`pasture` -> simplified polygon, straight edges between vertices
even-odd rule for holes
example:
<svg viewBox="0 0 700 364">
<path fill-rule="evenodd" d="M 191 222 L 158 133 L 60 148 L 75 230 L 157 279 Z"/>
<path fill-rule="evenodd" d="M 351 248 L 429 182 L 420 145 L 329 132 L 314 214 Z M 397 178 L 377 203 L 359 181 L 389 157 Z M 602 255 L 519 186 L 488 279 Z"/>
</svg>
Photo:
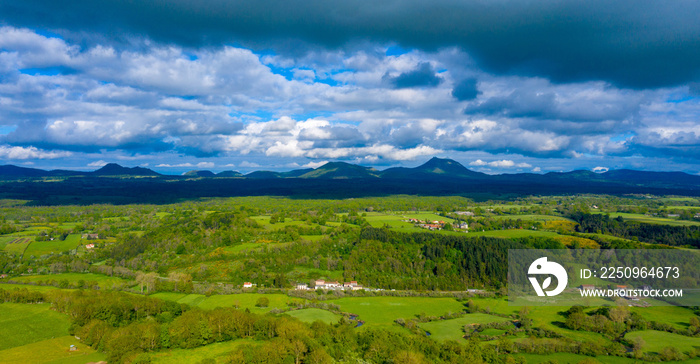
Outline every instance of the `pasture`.
<svg viewBox="0 0 700 364">
<path fill-rule="evenodd" d="M 452 298 L 408 297 L 397 297 L 382 296 L 378 297 L 347 297 L 335 300 L 327 301 L 340 306 L 342 311 L 358 315 L 358 319 L 366 323 L 361 327 L 391 328 L 396 325 L 394 321 L 399 318 L 409 319 L 417 317 L 418 315 L 435 316 L 439 316 L 451 312 L 462 312 L 464 309 L 464 305 Z"/>
<path fill-rule="evenodd" d="M 22 346 L 44 340 L 67 335 L 70 322 L 68 316 L 52 311 L 49 304 L 26 304 L 2 303 L 0 306 L 0 338 L 0 350 L 8 349 Z M 0 353 L 0 358 L 3 357 Z"/>
<path fill-rule="evenodd" d="M 266 312 L 273 308 L 286 309 L 289 302 L 303 302 L 303 300 L 297 298 L 293 298 L 283 294 L 264 294 L 250 293 L 223 295 L 215 295 L 208 297 L 204 295 L 167 292 L 161 292 L 150 295 L 153 297 L 185 304 L 203 309 L 213 309 L 219 307 L 237 307 L 241 309 L 249 309 L 253 312 L 262 313 Z M 260 297 L 266 297 L 269 301 L 269 305 L 265 308 L 255 306 L 257 301 Z"/>
<path fill-rule="evenodd" d="M 25 256 L 32 256 L 39 257 L 43 255 L 57 253 L 66 252 L 77 248 L 81 243 L 80 234 L 69 234 L 64 241 L 56 239 L 52 241 L 36 241 L 29 245 L 25 252 Z"/>
<path fill-rule="evenodd" d="M 418 324 L 422 329 L 430 333 L 432 338 L 439 341 L 453 340 L 458 341 L 462 340 L 464 333 L 463 329 L 465 325 L 479 324 L 483 324 L 495 322 L 506 322 L 510 321 L 509 319 L 497 316 L 480 313 L 472 313 L 459 318 L 445 320 L 441 320 Z M 493 330 L 496 331 L 505 331 L 501 330 Z"/>
<path fill-rule="evenodd" d="M 0 351 L 0 356 L 2 363 L 15 363 L 19 364 L 36 363 L 67 364 L 93 362 L 104 360 L 105 356 L 86 345 L 82 344 L 72 336 L 66 336 L 67 330 L 62 336 Z M 76 345 L 77 351 L 69 351 L 70 345 Z"/>
<path fill-rule="evenodd" d="M 290 243 L 263 242 L 261 241 L 259 242 L 251 242 L 234 245 L 224 248 L 224 251 L 234 253 L 244 253 L 248 251 L 252 251 L 261 250 L 267 248 L 284 247 Z"/>
<path fill-rule="evenodd" d="M 689 319 L 693 316 L 693 312 L 690 308 L 678 306 L 655 306 L 651 307 L 631 307 L 630 312 L 636 312 L 643 316 L 646 320 L 669 324 L 670 325 L 677 329 L 686 330 L 689 326 Z"/>
<path fill-rule="evenodd" d="M 31 291 L 35 291 L 44 292 L 54 290 L 59 288 L 52 286 L 43 286 L 24 284 L 15 284 L 3 283 L 1 284 L 0 285 L 0 289 L 9 290 L 16 289 L 14 288 L 21 289 L 26 289 Z"/>
<path fill-rule="evenodd" d="M 228 354 L 241 345 L 257 344 L 255 341 L 247 339 L 240 339 L 232 341 L 211 344 L 193 349 L 175 349 L 148 354 L 146 356 L 150 358 L 152 364 L 164 363 L 199 363 L 204 361 L 213 359 L 217 363 L 228 363 Z"/>
<path fill-rule="evenodd" d="M 700 348 L 700 338 L 695 338 L 666 332 L 650 330 L 646 330 L 644 331 L 637 331 L 626 334 L 624 338 L 631 342 L 637 338 L 641 338 L 646 343 L 642 347 L 642 351 L 645 352 L 659 353 L 666 347 L 675 347 L 681 352 L 685 352 Z"/>
<path fill-rule="evenodd" d="M 338 322 L 342 316 L 338 315 L 326 310 L 315 308 L 308 308 L 299 310 L 294 310 L 284 313 L 290 316 L 295 317 L 301 321 L 308 323 L 312 323 L 316 321 L 321 321 L 328 324 L 334 324 Z"/>
<path fill-rule="evenodd" d="M 5 247 L 2 249 L 6 252 L 17 256 L 22 254 L 27 248 L 33 240 L 33 237 L 19 236 L 12 236 L 13 239 L 5 243 Z"/>
<path fill-rule="evenodd" d="M 567 353 L 553 353 L 551 354 L 519 354 L 516 356 L 524 358 L 527 364 L 553 363 L 564 364 L 577 364 L 587 359 L 595 359 L 591 357 L 583 355 Z M 602 358 L 595 358 L 596 362 L 592 363 L 621 364 L 635 364 L 640 362 L 633 359 L 622 357 L 606 356 L 603 361 L 599 360 Z"/>
<path fill-rule="evenodd" d="M 649 216 L 642 214 L 625 213 L 613 212 L 609 212 L 593 211 L 592 214 L 609 214 L 610 218 L 616 218 L 620 216 L 627 221 L 634 221 L 646 223 L 659 224 L 669 225 L 682 226 L 700 225 L 700 222 L 695 221 L 679 220 L 669 218 L 653 216 Z"/>
<path fill-rule="evenodd" d="M 134 281 L 128 281 L 118 277 L 112 277 L 104 275 L 91 273 L 59 273 L 61 274 L 37 275 L 14 277 L 13 280 L 20 282 L 48 282 L 55 281 L 59 282 L 64 280 L 73 285 L 78 285 L 82 281 L 86 284 L 92 282 L 96 283 L 101 289 L 109 289 L 125 285 L 132 285 Z"/>
</svg>

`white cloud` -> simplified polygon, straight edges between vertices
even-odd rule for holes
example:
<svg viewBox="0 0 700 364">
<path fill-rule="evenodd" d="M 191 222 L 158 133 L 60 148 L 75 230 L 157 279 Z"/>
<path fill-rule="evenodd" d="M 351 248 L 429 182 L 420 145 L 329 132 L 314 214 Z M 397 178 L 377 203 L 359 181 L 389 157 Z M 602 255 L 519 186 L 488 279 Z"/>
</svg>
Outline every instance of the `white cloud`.
<svg viewBox="0 0 700 364">
<path fill-rule="evenodd" d="M 598 166 L 592 169 L 593 172 L 598 173 L 604 173 L 608 171 L 609 169 L 608 167 Z"/>
<path fill-rule="evenodd" d="M 516 165 L 515 164 L 512 160 L 500 160 L 498 161 L 489 162 L 489 165 L 493 167 L 504 168 L 510 168 Z"/>
<path fill-rule="evenodd" d="M 488 164 L 487 162 L 480 160 L 482 159 L 478 159 L 469 163 L 470 166 L 484 166 Z"/>
<path fill-rule="evenodd" d="M 102 160 L 97 160 L 99 161 L 94 161 L 88 164 L 89 167 L 102 167 L 106 165 L 107 163 L 106 161 Z"/>
<path fill-rule="evenodd" d="M 156 167 L 169 168 L 173 168 L 190 167 L 194 167 L 194 165 L 190 163 L 182 163 L 178 164 L 160 164 L 156 165 Z"/>
<path fill-rule="evenodd" d="M 244 161 L 239 164 L 239 167 L 246 168 L 257 168 L 262 166 L 258 164 L 253 162 Z"/>
<path fill-rule="evenodd" d="M 215 163 L 211 162 L 200 162 L 199 164 L 198 162 L 196 166 L 199 168 L 213 168 L 215 167 Z"/>
<path fill-rule="evenodd" d="M 4 146 L 0 146 L 0 159 L 15 160 L 40 159 L 54 159 L 67 157 L 72 155 L 73 153 L 66 151 L 47 151 L 39 149 L 35 147 Z"/>
<path fill-rule="evenodd" d="M 314 162 L 310 162 L 305 164 L 300 167 L 302 168 L 311 168 L 315 169 L 324 165 L 328 163 L 328 161 L 324 160 L 325 161 Z"/>
</svg>

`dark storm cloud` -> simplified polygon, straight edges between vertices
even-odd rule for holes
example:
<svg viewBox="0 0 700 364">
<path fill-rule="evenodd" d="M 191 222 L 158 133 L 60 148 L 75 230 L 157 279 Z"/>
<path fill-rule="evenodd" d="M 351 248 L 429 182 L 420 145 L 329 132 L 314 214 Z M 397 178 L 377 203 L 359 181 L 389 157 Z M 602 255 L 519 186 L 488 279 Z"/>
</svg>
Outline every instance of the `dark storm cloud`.
<svg viewBox="0 0 700 364">
<path fill-rule="evenodd" d="M 426 1 L 381 1 L 349 0 L 338 2 L 316 0 L 260 1 L 196 0 L 164 1 L 78 0 L 67 2 L 39 0 L 0 0 L 0 21 L 12 25 L 55 29 L 63 34 L 80 33 L 80 39 L 90 35 L 128 42 L 132 36 L 147 36 L 155 40 L 193 46 L 239 43 L 260 49 L 271 47 L 277 52 L 293 51 L 303 45 L 320 45 L 326 47 L 339 47 L 355 40 L 395 42 L 402 46 L 432 50 L 442 47 L 459 46 L 473 56 L 480 66 L 489 72 L 544 76 L 558 82 L 598 79 L 626 87 L 643 88 L 683 84 L 700 78 L 700 2 L 690 0 L 664 1 L 640 0 L 544 1 L 464 1 L 448 0 Z"/>
<path fill-rule="evenodd" d="M 426 62 L 419 64 L 417 68 L 411 71 L 403 73 L 397 76 L 393 77 L 386 75 L 384 78 L 394 87 L 398 89 L 404 88 L 423 87 L 434 87 L 440 84 L 441 80 L 437 75 L 430 63 Z"/>
<path fill-rule="evenodd" d="M 470 78 L 462 81 L 457 84 L 454 88 L 451 95 L 460 101 L 467 101 L 475 99 L 478 95 L 477 80 L 472 78 Z"/>
</svg>

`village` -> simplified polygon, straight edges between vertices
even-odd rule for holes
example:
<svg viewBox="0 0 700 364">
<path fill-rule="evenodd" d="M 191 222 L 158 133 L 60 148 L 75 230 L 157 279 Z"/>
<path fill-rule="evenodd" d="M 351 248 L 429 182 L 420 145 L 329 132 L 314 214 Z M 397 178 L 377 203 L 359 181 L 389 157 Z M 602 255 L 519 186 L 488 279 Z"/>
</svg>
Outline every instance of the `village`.
<svg viewBox="0 0 700 364">
<path fill-rule="evenodd" d="M 468 223 L 464 222 L 452 224 L 448 222 L 441 220 L 436 220 L 432 221 L 428 220 L 423 220 L 412 218 L 407 219 L 401 221 L 412 223 L 417 227 L 434 231 L 435 230 L 444 230 L 442 229 L 451 230 L 461 230 L 468 233 Z"/>
<path fill-rule="evenodd" d="M 326 290 L 353 291 L 364 290 L 369 290 L 361 285 L 359 285 L 357 281 L 353 281 L 341 283 L 337 281 L 326 281 L 322 279 L 316 279 L 311 282 L 311 284 L 303 283 L 297 283 L 295 286 L 295 290 L 299 290 L 303 291 L 308 290 L 319 290 L 317 289 Z M 245 289 L 251 289 L 257 285 L 251 282 L 244 282 L 242 287 Z"/>
</svg>

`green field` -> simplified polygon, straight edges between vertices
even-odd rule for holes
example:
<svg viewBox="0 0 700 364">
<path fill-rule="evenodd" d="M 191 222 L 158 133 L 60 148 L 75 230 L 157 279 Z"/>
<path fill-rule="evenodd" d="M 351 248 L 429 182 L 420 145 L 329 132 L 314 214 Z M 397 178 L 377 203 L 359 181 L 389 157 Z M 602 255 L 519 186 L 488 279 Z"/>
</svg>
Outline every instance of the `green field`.
<svg viewBox="0 0 700 364">
<path fill-rule="evenodd" d="M 16 239 L 16 237 L 10 236 L 0 236 L 0 250 L 4 250 L 6 244 Z"/>
<path fill-rule="evenodd" d="M 700 225 L 700 222 L 683 220 L 677 220 L 669 218 L 649 216 L 642 214 L 623 213 L 615 212 L 609 212 L 611 213 L 596 211 L 591 212 L 597 214 L 609 214 L 610 218 L 615 218 L 621 216 L 624 220 L 629 221 L 636 221 L 645 223 L 649 223 L 681 226 Z"/>
<path fill-rule="evenodd" d="M 244 243 L 237 245 L 235 245 L 224 248 L 225 251 L 233 253 L 241 253 L 247 251 L 262 250 L 260 249 L 269 248 L 282 247 L 288 245 L 289 243 L 260 242 L 259 242 L 252 243 Z"/>
<path fill-rule="evenodd" d="M 14 277 L 13 280 L 21 282 L 57 281 L 58 282 L 65 280 L 72 284 L 76 284 L 80 281 L 90 282 L 91 281 L 97 282 L 101 289 L 109 289 L 124 285 L 129 285 L 134 283 L 118 277 L 112 277 L 100 274 L 86 273 L 62 273 L 58 274 L 24 276 L 18 277 Z"/>
<path fill-rule="evenodd" d="M 12 236 L 11 240 L 5 243 L 5 247 L 2 249 L 6 252 L 17 256 L 22 254 L 34 239 L 33 237 L 21 236 Z"/>
<path fill-rule="evenodd" d="M 406 212 L 399 214 L 388 214 L 369 212 L 365 218 L 365 219 L 372 227 L 382 227 L 386 225 L 401 231 L 421 231 L 422 229 L 414 227 L 414 223 L 402 221 L 409 219 L 414 219 L 434 221 L 454 222 L 453 219 L 427 212 Z"/>
<path fill-rule="evenodd" d="M 339 305 L 342 311 L 358 315 L 358 319 L 365 322 L 364 327 L 373 327 L 390 328 L 394 326 L 399 327 L 393 321 L 400 318 L 408 319 L 414 318 L 418 315 L 423 314 L 430 316 L 439 316 L 451 312 L 462 312 L 464 308 L 463 304 L 451 298 L 407 297 L 347 297 L 328 302 Z"/>
<path fill-rule="evenodd" d="M 562 322 L 566 319 L 559 313 L 567 310 L 571 305 L 566 306 L 529 306 L 530 317 L 533 321 L 533 327 L 540 327 L 557 332 L 566 337 L 582 341 L 595 341 L 606 344 L 611 342 L 602 335 L 592 332 L 580 331 L 575 331 L 564 328 L 557 324 Z M 517 314 L 524 306 L 509 306 L 507 298 L 487 298 L 485 299 L 473 299 L 473 302 L 481 309 L 491 310 L 491 312 L 509 315 Z"/>
<path fill-rule="evenodd" d="M 642 338 L 646 344 L 642 348 L 643 352 L 660 353 L 663 348 L 671 346 L 676 348 L 681 352 L 687 352 L 696 349 L 700 349 L 700 338 L 695 338 L 666 332 L 649 330 L 639 331 L 629 333 L 625 335 L 625 339 L 632 341 L 638 337 Z"/>
<path fill-rule="evenodd" d="M 646 320 L 669 324 L 670 325 L 677 329 L 686 330 L 689 326 L 689 320 L 694 314 L 690 308 L 678 306 L 655 306 L 651 307 L 630 307 L 631 312 L 637 312 L 643 316 Z"/>
<path fill-rule="evenodd" d="M 330 324 L 334 324 L 338 322 L 342 316 L 333 313 L 326 310 L 314 308 L 306 308 L 308 309 L 294 310 L 284 313 L 290 316 L 297 318 L 303 322 L 312 323 L 316 321 L 321 321 Z"/>
<path fill-rule="evenodd" d="M 0 351 L 0 361 L 7 364 L 14 363 L 20 364 L 35 363 L 44 363 L 63 364 L 95 362 L 95 361 L 104 360 L 104 355 L 96 352 L 88 346 L 81 343 L 72 336 L 65 336 L 67 329 L 63 336 L 41 341 L 10 349 Z M 74 345 L 79 349 L 72 352 L 69 349 L 70 345 Z"/>
<path fill-rule="evenodd" d="M 206 359 L 214 359 L 216 363 L 228 363 L 228 354 L 242 344 L 253 344 L 257 342 L 246 339 L 240 339 L 227 342 L 216 343 L 193 349 L 174 349 L 163 352 L 148 354 L 154 364 L 161 363 L 165 364 L 174 363 L 199 363 Z"/>
<path fill-rule="evenodd" d="M 525 221 L 537 221 L 541 222 L 552 221 L 574 221 L 564 217 L 548 215 L 534 214 L 526 214 L 524 215 L 501 215 L 493 217 L 496 219 L 510 219 L 515 220 L 519 219 Z"/>
<path fill-rule="evenodd" d="M 203 295 L 166 292 L 162 292 L 151 295 L 153 297 L 183 303 L 204 309 L 213 309 L 219 307 L 234 307 L 238 306 L 241 309 L 249 309 L 253 312 L 263 313 L 268 311 L 273 308 L 284 309 L 288 307 L 287 303 L 292 302 L 302 302 L 302 299 L 292 298 L 283 294 L 263 294 L 249 293 L 225 295 L 215 295 L 208 297 Z M 269 306 L 266 308 L 255 307 L 257 300 L 262 297 L 269 299 Z"/>
<path fill-rule="evenodd" d="M 505 322 L 510 321 L 509 319 L 497 316 L 480 313 L 472 313 L 459 318 L 445 320 L 441 320 L 418 324 L 420 327 L 431 334 L 431 338 L 441 341 L 450 340 L 461 341 L 464 334 L 463 329 L 465 325 L 476 324 L 482 324 L 494 322 Z"/>
<path fill-rule="evenodd" d="M 29 344 L 61 336 L 67 335 L 70 322 L 68 316 L 52 311 L 49 304 L 34 304 L 30 305 L 26 304 L 2 303 L 0 306 L 0 338 L 0 350 L 4 350 Z"/>
<path fill-rule="evenodd" d="M 51 286 L 43 286 L 24 284 L 13 284 L 1 283 L 0 285 L 0 289 L 9 290 L 16 289 L 14 288 L 22 289 L 26 289 L 32 291 L 46 292 L 47 291 L 58 289 L 57 287 Z"/>
<path fill-rule="evenodd" d="M 539 237 L 544 237 L 557 238 L 563 236 L 555 232 L 537 230 L 523 229 L 510 229 L 506 230 L 499 230 L 470 232 L 464 235 L 472 237 L 477 236 L 499 237 L 508 238 L 518 238 L 530 236 Z"/>
<path fill-rule="evenodd" d="M 555 362 L 561 364 L 576 364 L 586 359 L 596 359 L 599 363 L 612 364 L 635 364 L 640 362 L 633 359 L 621 357 L 609 356 L 593 358 L 593 357 L 583 355 L 567 353 L 554 353 L 550 354 L 518 354 L 517 357 L 523 357 L 528 364 L 538 364 L 547 362 L 548 363 Z"/>
<path fill-rule="evenodd" d="M 57 239 L 50 241 L 35 241 L 26 249 L 25 256 L 33 256 L 38 257 L 46 254 L 66 252 L 77 248 L 81 243 L 80 234 L 69 234 L 63 242 Z"/>
</svg>

